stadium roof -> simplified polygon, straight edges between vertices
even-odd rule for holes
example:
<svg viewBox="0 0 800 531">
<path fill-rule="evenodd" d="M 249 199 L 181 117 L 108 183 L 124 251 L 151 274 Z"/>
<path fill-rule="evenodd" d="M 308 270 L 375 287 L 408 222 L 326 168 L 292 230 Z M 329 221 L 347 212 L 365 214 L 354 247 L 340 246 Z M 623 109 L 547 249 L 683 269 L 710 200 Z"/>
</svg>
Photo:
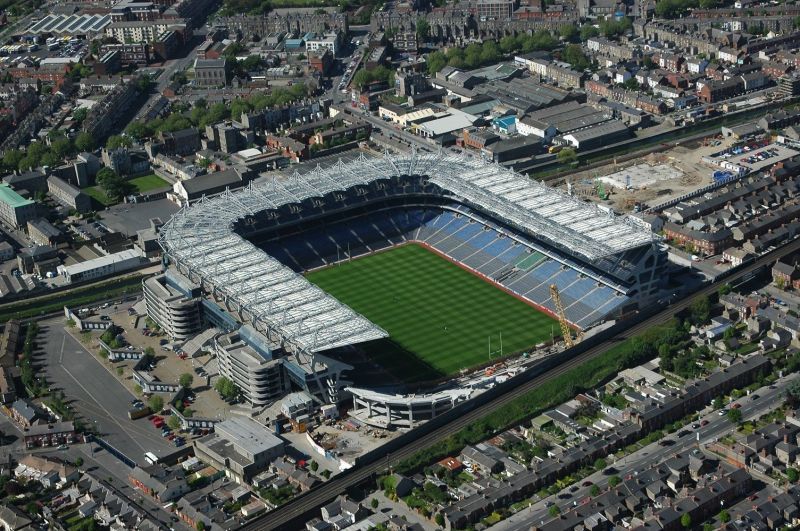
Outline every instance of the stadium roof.
<svg viewBox="0 0 800 531">
<path fill-rule="evenodd" d="M 654 234 L 626 217 L 622 218 L 593 204 L 587 203 L 497 165 L 470 158 L 458 157 L 441 152 L 437 154 L 417 154 L 368 159 L 362 155 L 349 163 L 339 162 L 325 169 L 319 167 L 302 176 L 296 173 L 290 178 L 273 178 L 262 184 L 200 200 L 176 213 L 161 230 L 160 243 L 172 261 L 214 287 L 215 295 L 239 306 L 243 318 L 268 335 L 277 335 L 288 349 L 310 353 L 386 337 L 385 331 L 311 283 L 234 232 L 233 227 L 236 221 L 256 213 L 380 180 L 405 175 L 426 175 L 430 181 L 455 196 L 571 254 L 593 261 L 654 242 Z"/>
</svg>

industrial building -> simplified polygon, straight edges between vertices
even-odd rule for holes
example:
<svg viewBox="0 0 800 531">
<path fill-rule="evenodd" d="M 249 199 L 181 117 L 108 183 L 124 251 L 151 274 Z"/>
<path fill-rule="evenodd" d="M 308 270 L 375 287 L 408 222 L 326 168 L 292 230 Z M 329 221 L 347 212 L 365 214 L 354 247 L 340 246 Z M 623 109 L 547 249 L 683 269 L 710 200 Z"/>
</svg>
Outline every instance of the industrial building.
<svg viewBox="0 0 800 531">
<path fill-rule="evenodd" d="M 285 442 L 270 432 L 266 427 L 252 419 L 243 417 L 234 417 L 214 425 L 215 432 L 193 442 L 196 457 L 225 472 L 228 477 L 239 483 L 249 483 L 253 477 L 267 468 L 271 461 L 285 454 Z"/>
<path fill-rule="evenodd" d="M 109 255 L 71 265 L 58 267 L 58 272 L 71 283 L 79 282 L 96 279 L 130 270 L 134 269 L 147 262 L 137 250 L 124 250 Z"/>
</svg>

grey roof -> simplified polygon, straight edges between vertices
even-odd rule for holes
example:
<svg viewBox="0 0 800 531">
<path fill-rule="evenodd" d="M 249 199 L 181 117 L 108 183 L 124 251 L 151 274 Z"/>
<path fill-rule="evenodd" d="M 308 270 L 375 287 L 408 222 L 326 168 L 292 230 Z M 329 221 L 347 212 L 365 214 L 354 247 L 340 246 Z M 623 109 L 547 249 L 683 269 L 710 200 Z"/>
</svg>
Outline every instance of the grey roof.
<svg viewBox="0 0 800 531">
<path fill-rule="evenodd" d="M 572 132 L 568 134 L 578 142 L 589 140 L 624 131 L 629 131 L 628 127 L 622 122 L 617 120 L 614 120 L 591 127 Z"/>
<path fill-rule="evenodd" d="M 57 188 L 67 194 L 71 197 L 75 198 L 84 193 L 78 188 L 58 177 L 54 176 L 50 176 L 48 179 L 48 185 Z"/>
<path fill-rule="evenodd" d="M 231 168 L 223 171 L 199 176 L 194 178 L 182 181 L 181 184 L 188 194 L 198 194 L 208 190 L 212 190 L 222 186 L 236 185 L 242 183 L 242 177 L 235 169 Z"/>
</svg>

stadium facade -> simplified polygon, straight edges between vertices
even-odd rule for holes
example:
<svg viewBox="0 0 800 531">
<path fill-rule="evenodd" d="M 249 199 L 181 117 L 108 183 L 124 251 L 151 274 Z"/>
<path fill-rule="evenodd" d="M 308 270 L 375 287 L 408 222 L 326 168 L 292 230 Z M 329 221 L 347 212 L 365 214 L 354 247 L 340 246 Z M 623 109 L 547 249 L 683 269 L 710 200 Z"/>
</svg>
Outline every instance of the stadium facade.
<svg viewBox="0 0 800 531">
<path fill-rule="evenodd" d="M 548 287 L 557 285 L 568 320 L 577 328 L 587 328 L 604 320 L 619 318 L 657 300 L 666 265 L 666 254 L 651 230 L 635 220 L 563 193 L 497 165 L 449 154 L 413 154 L 409 156 L 364 157 L 287 178 L 274 178 L 262 184 L 200 200 L 181 209 L 160 231 L 160 243 L 171 266 L 200 286 L 209 297 L 264 338 L 270 352 L 282 355 L 305 374 L 296 374 L 292 380 L 324 402 L 337 402 L 346 383 L 343 371 L 329 371 L 323 353 L 386 337 L 387 332 L 305 279 L 300 272 L 410 241 L 426 246 L 552 315 L 556 310 Z"/>
</svg>

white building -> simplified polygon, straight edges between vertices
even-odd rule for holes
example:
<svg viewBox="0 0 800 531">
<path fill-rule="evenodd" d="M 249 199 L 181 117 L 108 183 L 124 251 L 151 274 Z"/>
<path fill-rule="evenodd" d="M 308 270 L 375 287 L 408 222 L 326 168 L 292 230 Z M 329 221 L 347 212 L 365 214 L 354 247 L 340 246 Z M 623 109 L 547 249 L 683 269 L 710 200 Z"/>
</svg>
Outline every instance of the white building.
<svg viewBox="0 0 800 531">
<path fill-rule="evenodd" d="M 337 55 L 338 47 L 338 35 L 335 33 L 330 33 L 323 36 L 314 38 L 306 41 L 306 52 L 315 52 L 324 49 L 330 50 L 335 57 Z"/>
<path fill-rule="evenodd" d="M 139 250 L 129 249 L 83 262 L 67 266 L 61 265 L 58 268 L 59 274 L 63 276 L 71 283 L 100 278 L 136 268 L 146 262 Z"/>
<path fill-rule="evenodd" d="M 520 135 L 527 136 L 533 136 L 541 138 L 548 142 L 554 138 L 558 132 L 555 126 L 543 122 L 529 117 L 525 117 L 517 121 L 517 131 Z"/>
</svg>

